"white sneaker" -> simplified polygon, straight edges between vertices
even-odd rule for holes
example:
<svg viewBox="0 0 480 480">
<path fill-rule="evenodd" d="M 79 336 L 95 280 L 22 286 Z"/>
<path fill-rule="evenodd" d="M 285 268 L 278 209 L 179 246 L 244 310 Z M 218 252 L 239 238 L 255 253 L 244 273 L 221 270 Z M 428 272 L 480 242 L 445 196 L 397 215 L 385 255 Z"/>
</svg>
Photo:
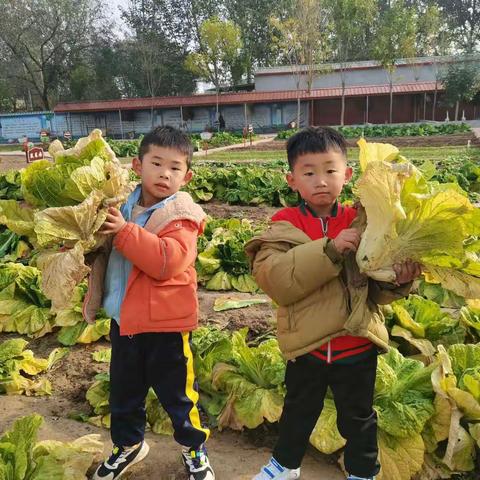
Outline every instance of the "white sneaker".
<svg viewBox="0 0 480 480">
<path fill-rule="evenodd" d="M 295 480 L 300 478 L 300 468 L 294 469 L 289 469 L 280 465 L 272 456 L 269 463 L 262 468 L 259 474 L 258 474 L 251 480 Z"/>
<path fill-rule="evenodd" d="M 149 446 L 144 440 L 140 443 L 131 447 L 120 447 L 114 446 L 111 456 L 100 465 L 93 476 L 91 480 L 112 480 L 120 478 L 126 471 L 129 467 L 139 462 L 145 458 L 149 451 Z"/>
</svg>

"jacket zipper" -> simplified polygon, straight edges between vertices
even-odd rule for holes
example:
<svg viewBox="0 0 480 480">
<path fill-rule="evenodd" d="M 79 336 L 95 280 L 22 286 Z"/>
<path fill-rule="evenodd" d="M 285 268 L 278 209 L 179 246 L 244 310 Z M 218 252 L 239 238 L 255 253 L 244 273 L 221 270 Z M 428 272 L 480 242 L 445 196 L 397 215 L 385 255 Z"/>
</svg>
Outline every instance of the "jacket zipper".
<svg viewBox="0 0 480 480">
<path fill-rule="evenodd" d="M 322 217 L 318 217 L 321 223 L 321 225 L 323 237 L 327 237 L 328 230 L 328 226 L 329 218 L 327 217 L 326 216 L 325 221 Z"/>
<path fill-rule="evenodd" d="M 332 359 L 331 350 L 331 340 L 328 340 L 327 349 L 327 364 L 330 364 Z"/>
</svg>

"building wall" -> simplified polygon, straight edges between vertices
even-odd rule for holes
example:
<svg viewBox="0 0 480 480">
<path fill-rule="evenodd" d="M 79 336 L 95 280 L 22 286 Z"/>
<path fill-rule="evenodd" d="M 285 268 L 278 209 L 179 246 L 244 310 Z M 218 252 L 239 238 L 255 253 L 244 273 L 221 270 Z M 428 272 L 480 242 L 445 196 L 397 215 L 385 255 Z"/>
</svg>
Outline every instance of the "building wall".
<svg viewBox="0 0 480 480">
<path fill-rule="evenodd" d="M 40 137 L 40 131 L 45 130 L 49 131 L 53 130 L 52 124 L 53 118 L 53 114 L 50 112 L 35 112 L 31 113 L 7 114 L 0 115 L 0 142 L 17 142 L 19 138 L 26 137 L 33 140 L 38 140 Z"/>
<path fill-rule="evenodd" d="M 434 118 L 433 114 L 433 93 L 426 94 L 394 95 L 392 114 L 393 123 L 409 123 L 425 121 L 445 121 L 448 112 L 449 120 L 454 121 L 455 108 L 446 108 L 442 94 L 438 94 Z M 355 125 L 367 123 L 378 124 L 384 124 L 389 123 L 390 95 L 370 96 L 368 102 L 368 117 L 367 113 L 367 97 L 355 97 L 346 99 L 344 125 Z M 313 125 L 339 125 L 341 117 L 341 98 L 314 101 L 313 114 Z M 467 120 L 472 120 L 479 117 L 480 109 L 471 104 L 460 104 L 458 120 L 461 120 L 463 112 Z"/>
<path fill-rule="evenodd" d="M 307 88 L 305 75 L 297 73 L 293 70 L 288 71 L 287 67 L 287 71 L 283 72 L 264 74 L 261 70 L 255 77 L 255 91 L 262 91 L 296 90 L 298 81 L 300 90 Z M 398 65 L 393 74 L 392 78 L 393 84 L 398 84 L 422 82 L 432 82 L 441 77 L 447 67 L 446 63 L 439 64 L 421 65 L 414 65 L 410 64 L 402 65 Z M 350 70 L 345 72 L 345 86 L 384 85 L 389 83 L 389 77 L 387 71 L 380 67 L 367 68 Z M 320 88 L 339 87 L 342 83 L 342 75 L 340 71 L 330 71 L 327 70 L 316 75 L 313 82 L 313 88 Z"/>
<path fill-rule="evenodd" d="M 86 136 L 92 129 L 100 128 L 106 136 L 113 138 L 124 138 L 137 137 L 148 132 L 151 128 L 151 112 L 143 110 L 135 111 L 122 112 L 122 126 L 120 122 L 119 112 L 77 113 L 55 115 L 56 130 L 61 136 L 65 130 L 71 131 L 74 137 Z M 297 104 L 290 102 L 285 103 L 265 104 L 248 104 L 246 110 L 244 105 L 220 105 L 219 110 L 225 120 L 227 130 L 242 130 L 245 125 L 252 124 L 255 131 L 259 132 L 285 128 L 290 121 L 296 121 L 297 115 Z M 183 107 L 183 126 L 180 108 L 155 110 L 153 118 L 153 126 L 171 125 L 178 128 L 182 128 L 189 132 L 202 132 L 206 127 L 216 129 L 216 107 L 213 105 L 208 107 Z M 308 115 L 307 106 L 304 101 L 301 105 L 301 126 L 308 125 Z"/>
</svg>

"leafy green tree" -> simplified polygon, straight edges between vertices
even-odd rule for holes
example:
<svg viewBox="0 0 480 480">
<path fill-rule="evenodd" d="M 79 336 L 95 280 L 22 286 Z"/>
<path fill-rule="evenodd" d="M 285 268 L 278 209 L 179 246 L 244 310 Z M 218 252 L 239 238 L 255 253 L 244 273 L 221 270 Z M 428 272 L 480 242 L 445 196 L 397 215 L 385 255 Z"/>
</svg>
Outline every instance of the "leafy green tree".
<svg viewBox="0 0 480 480">
<path fill-rule="evenodd" d="M 331 17 L 329 14 L 326 0 L 295 0 L 290 16 L 284 19 L 276 17 L 271 17 L 270 22 L 274 30 L 272 41 L 275 46 L 281 63 L 289 65 L 295 78 L 297 94 L 297 125 L 300 125 L 301 99 L 301 90 L 311 91 L 315 76 L 322 73 L 319 69 L 319 65 L 325 62 L 331 55 L 331 48 L 330 43 L 332 27 Z M 312 118 L 312 107 L 314 103 L 310 102 L 310 121 Z"/>
<path fill-rule="evenodd" d="M 187 70 L 184 65 L 188 47 L 192 42 L 192 33 L 194 38 L 196 32 L 187 30 L 194 18 L 190 14 L 192 9 L 199 7 L 205 1 L 183 0 L 131 0 L 128 8 L 123 10 L 123 17 L 131 31 L 131 35 L 118 43 L 119 57 L 123 63 L 134 66 L 134 68 L 122 70 L 118 75 L 123 95 L 132 96 L 154 97 L 160 95 L 182 94 L 192 92 L 194 88 L 194 81 L 192 73 Z"/>
<path fill-rule="evenodd" d="M 419 56 L 426 56 L 445 55 L 449 53 L 451 48 L 452 36 L 448 28 L 447 22 L 443 12 L 436 2 L 429 1 L 427 2 L 412 2 L 416 15 L 416 54 Z"/>
<path fill-rule="evenodd" d="M 452 33 L 452 38 L 455 42 L 456 46 L 465 53 L 472 53 L 476 51 L 478 47 L 480 39 L 480 3 L 475 0 L 438 0 L 438 4 L 444 14 Z"/>
<path fill-rule="evenodd" d="M 381 14 L 378 28 L 376 32 L 376 39 L 372 49 L 373 58 L 377 60 L 386 71 L 389 78 L 390 95 L 389 118 L 389 122 L 393 123 L 393 75 L 396 69 L 396 63 L 401 58 L 415 56 L 416 50 L 415 44 L 417 29 L 415 12 L 413 9 L 406 6 L 403 0 L 397 0 L 391 7 L 387 9 Z"/>
<path fill-rule="evenodd" d="M 103 29 L 105 22 L 100 4 L 97 0 L 0 0 L 0 7 L 2 14 L 0 18 L 0 43 L 9 50 L 13 58 L 22 65 L 21 81 L 28 82 L 41 101 L 42 108 L 49 110 L 58 93 L 60 87 L 70 69 L 73 59 L 77 58 L 89 48 L 92 38 Z"/>
<path fill-rule="evenodd" d="M 123 9 L 122 17 L 136 35 L 140 32 L 148 31 L 157 35 L 163 35 L 166 40 L 184 49 L 198 47 L 201 40 L 201 26 L 204 21 L 215 16 L 224 17 L 225 12 L 224 0 L 130 0 L 127 8 Z"/>
<path fill-rule="evenodd" d="M 376 20 L 378 11 L 377 8 L 376 0 L 329 0 L 328 5 L 330 11 L 333 19 L 334 27 L 332 30 L 332 42 L 334 50 L 335 59 L 340 63 L 340 68 L 342 92 L 342 99 L 340 125 L 344 125 L 345 107 L 345 92 L 347 61 L 354 60 L 358 49 L 358 45 L 365 45 L 365 41 L 369 30 Z"/>
<path fill-rule="evenodd" d="M 274 47 L 271 41 L 272 33 L 272 27 L 268 20 L 272 15 L 281 17 L 285 15 L 289 8 L 290 0 L 225 0 L 225 6 L 228 18 L 236 24 L 240 29 L 242 41 L 241 57 L 241 61 L 245 68 L 247 83 L 252 81 L 255 68 L 269 66 L 275 64 L 275 54 Z"/>
<path fill-rule="evenodd" d="M 188 55 L 185 62 L 186 67 L 195 75 L 214 84 L 217 96 L 216 108 L 218 113 L 218 97 L 221 84 L 229 82 L 232 78 L 232 68 L 238 65 L 242 44 L 240 30 L 236 25 L 229 21 L 222 21 L 217 16 L 203 22 L 200 29 L 200 46 L 198 50 Z"/>
<path fill-rule="evenodd" d="M 19 110 L 33 109 L 32 103 L 33 99 L 29 91 L 29 87 L 21 77 L 24 72 L 23 66 L 12 56 L 8 49 L 0 47 L 0 111 L 6 113 L 15 112 Z"/>
<path fill-rule="evenodd" d="M 460 102 L 468 102 L 472 100 L 480 90 L 480 79 L 478 67 L 474 65 L 466 63 L 451 63 L 442 79 L 445 89 L 445 99 L 448 106 L 455 106 L 455 121 L 459 120 L 458 119 L 459 108 Z"/>
<path fill-rule="evenodd" d="M 118 73 L 117 80 L 120 86 L 121 95 L 129 97 L 143 97 L 187 94 L 193 92 L 195 85 L 193 75 L 184 66 L 186 54 L 180 47 L 168 41 L 162 36 L 152 35 L 149 39 L 145 38 L 132 37 L 125 39 L 117 45 L 117 61 L 122 67 Z M 130 68 L 124 68 L 127 64 Z"/>
</svg>

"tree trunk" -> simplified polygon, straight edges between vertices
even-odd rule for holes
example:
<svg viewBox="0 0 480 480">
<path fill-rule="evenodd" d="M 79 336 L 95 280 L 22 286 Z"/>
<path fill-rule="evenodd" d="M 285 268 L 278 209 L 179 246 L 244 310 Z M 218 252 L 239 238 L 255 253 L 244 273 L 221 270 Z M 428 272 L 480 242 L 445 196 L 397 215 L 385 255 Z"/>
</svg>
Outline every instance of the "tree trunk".
<svg viewBox="0 0 480 480">
<path fill-rule="evenodd" d="M 459 107 L 459 102 L 458 99 L 455 105 L 455 121 L 459 120 L 458 119 Z"/>
<path fill-rule="evenodd" d="M 392 124 L 393 122 L 393 85 L 392 78 L 390 75 L 390 98 L 389 117 L 389 123 Z"/>
<path fill-rule="evenodd" d="M 346 81 L 345 79 L 346 75 L 344 67 L 342 63 L 341 76 L 342 95 L 341 98 L 341 112 L 340 125 L 342 126 L 344 125 L 345 117 L 345 88 Z"/>
<path fill-rule="evenodd" d="M 43 106 L 45 111 L 50 111 L 50 105 L 48 97 L 48 93 L 45 91 L 44 91 L 41 97 Z"/>
<path fill-rule="evenodd" d="M 220 132 L 219 117 L 219 89 L 217 86 L 216 91 L 216 117 L 215 121 L 217 126 L 217 133 Z"/>
<path fill-rule="evenodd" d="M 432 112 L 432 121 L 435 121 L 437 100 L 438 85 L 436 80 L 435 85 L 435 87 L 433 103 Z"/>
<path fill-rule="evenodd" d="M 297 100 L 297 128 L 300 128 L 300 124 L 301 106 L 300 98 L 298 95 Z"/>
</svg>

